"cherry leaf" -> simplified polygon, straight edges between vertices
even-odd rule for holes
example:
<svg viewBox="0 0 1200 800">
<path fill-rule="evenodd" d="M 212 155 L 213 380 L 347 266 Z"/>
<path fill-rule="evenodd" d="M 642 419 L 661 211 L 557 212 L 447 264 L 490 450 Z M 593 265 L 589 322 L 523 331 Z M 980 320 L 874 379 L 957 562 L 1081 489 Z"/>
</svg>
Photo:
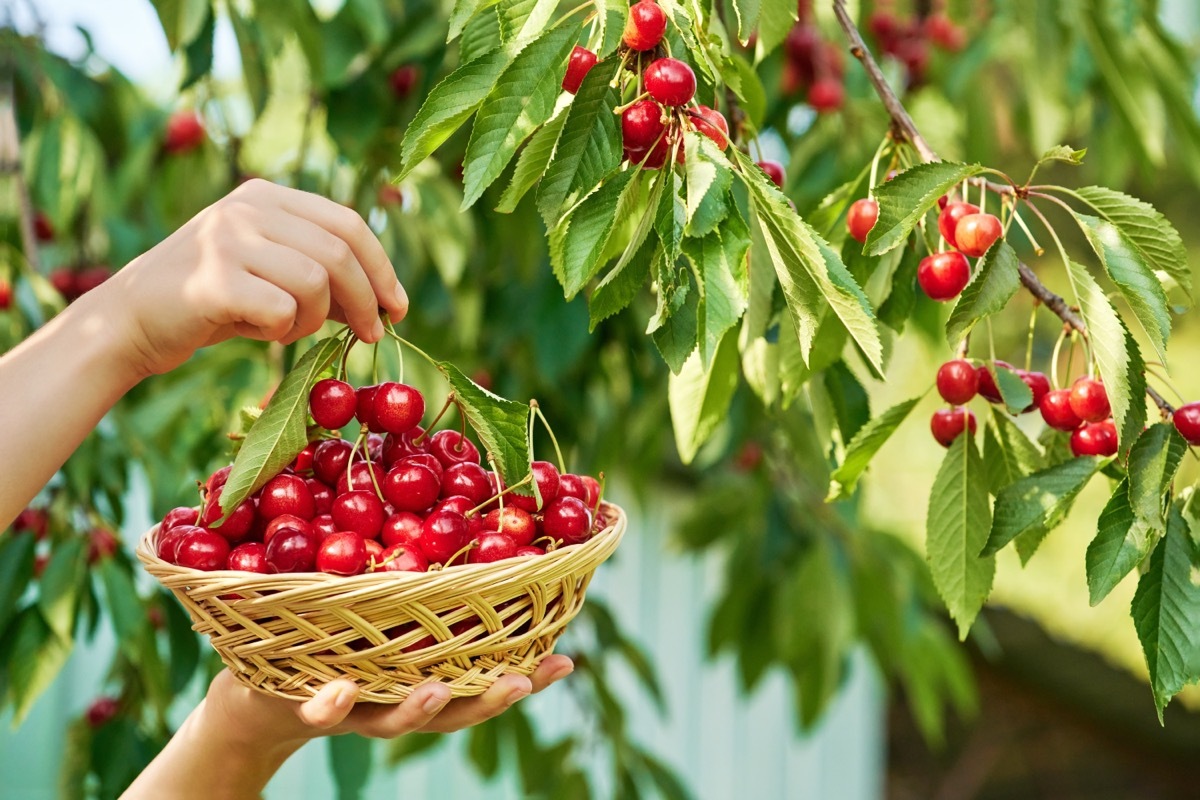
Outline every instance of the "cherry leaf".
<svg viewBox="0 0 1200 800">
<path fill-rule="evenodd" d="M 553 116 L 531 136 L 518 158 L 512 179 L 502 195 L 496 210 L 502 213 L 512 213 L 524 195 L 540 180 L 553 156 L 559 139 L 568 117 L 569 102 L 563 99 L 570 96 L 564 94 L 560 99 Z"/>
<path fill-rule="evenodd" d="M 629 190 L 636 193 L 638 186 L 630 183 L 635 171 L 625 170 L 614 174 L 559 222 L 550 233 L 550 254 L 553 271 L 562 286 L 566 300 L 572 300 L 597 273 L 603 265 L 603 255 L 618 216 L 612 212 Z"/>
<path fill-rule="evenodd" d="M 869 255 L 881 255 L 902 244 L 917 224 L 936 204 L 939 198 L 957 186 L 961 181 L 982 172 L 982 166 L 950 162 L 935 162 L 914 166 L 874 188 L 874 196 L 879 205 L 879 215 L 866 240 L 864 250 Z"/>
<path fill-rule="evenodd" d="M 737 336 L 729 333 L 721 343 L 711 363 L 705 368 L 698 351 L 692 351 L 679 372 L 668 377 L 668 398 L 677 447 L 681 461 L 686 464 L 691 463 L 702 445 L 709 439 L 726 416 L 739 378 Z"/>
<path fill-rule="evenodd" d="M 993 370 L 995 382 L 1006 407 L 1011 413 L 1018 414 L 1031 405 L 1033 401 L 1032 389 L 1022 381 L 1015 371 L 996 365 L 989 365 L 989 369 Z"/>
<path fill-rule="evenodd" d="M 1141 253 L 1144 260 L 1153 269 L 1169 275 L 1186 292 L 1190 294 L 1192 286 L 1191 270 L 1181 236 L 1169 220 L 1151 205 L 1133 197 L 1105 187 L 1093 186 L 1082 188 L 1070 194 L 1089 205 L 1102 217 L 1115 225 Z"/>
<path fill-rule="evenodd" d="M 974 277 L 961 294 L 946 324 L 947 340 L 953 350 L 962 340 L 979 321 L 1002 310 L 1021 287 L 1016 253 L 1006 241 L 1002 240 L 995 246 L 991 247 L 980 261 Z"/>
<path fill-rule="evenodd" d="M 1015 538 L 1022 536 L 1039 541 L 1045 534 L 1062 520 L 1075 498 L 1100 467 L 1101 460 L 1094 457 L 1080 457 L 1031 474 L 1000 490 L 996 497 L 995 514 L 990 526 L 990 534 L 980 552 L 986 556 L 993 555 Z"/>
<path fill-rule="evenodd" d="M 1085 560 L 1090 603 L 1093 607 L 1103 600 L 1127 574 L 1145 559 L 1162 534 L 1137 523 L 1129 499 L 1129 480 L 1124 478 L 1118 485 L 1100 515 L 1097 525 L 1097 533 L 1087 548 Z"/>
<path fill-rule="evenodd" d="M 846 454 L 841 465 L 833 473 L 829 500 L 846 498 L 853 494 L 858 480 L 873 458 L 921 399 L 917 397 L 895 405 L 872 419 L 861 427 L 846 446 Z"/>
<path fill-rule="evenodd" d="M 984 436 L 983 458 L 988 477 L 989 487 L 993 495 L 1022 478 L 1047 466 L 1044 455 L 1008 415 L 994 410 Z"/>
<path fill-rule="evenodd" d="M 221 508 L 226 515 L 286 467 L 307 444 L 308 396 L 312 386 L 337 357 L 343 345 L 340 339 L 332 337 L 322 340 L 307 351 L 281 382 L 267 406 L 246 435 L 221 495 Z"/>
<path fill-rule="evenodd" d="M 1187 448 L 1187 443 L 1170 422 L 1159 422 L 1146 429 L 1131 447 L 1127 464 L 1130 506 L 1138 522 L 1160 533 L 1165 529 L 1164 499 L 1168 494 Z"/>
<path fill-rule="evenodd" d="M 646 238 L 631 258 L 613 268 L 598 284 L 588 299 L 590 325 L 589 330 L 593 331 L 601 321 L 619 312 L 628 306 L 648 279 L 655 258 L 662 258 L 661 246 L 655 238 Z"/>
<path fill-rule="evenodd" d="M 448 380 L 456 398 L 459 409 L 479 438 L 506 484 L 512 486 L 530 473 L 530 444 L 528 438 L 528 424 L 530 409 L 528 405 L 500 397 L 475 383 L 450 362 L 435 360 L 435 366 Z M 528 495 L 533 491 L 527 487 L 521 487 L 517 492 Z"/>
</svg>

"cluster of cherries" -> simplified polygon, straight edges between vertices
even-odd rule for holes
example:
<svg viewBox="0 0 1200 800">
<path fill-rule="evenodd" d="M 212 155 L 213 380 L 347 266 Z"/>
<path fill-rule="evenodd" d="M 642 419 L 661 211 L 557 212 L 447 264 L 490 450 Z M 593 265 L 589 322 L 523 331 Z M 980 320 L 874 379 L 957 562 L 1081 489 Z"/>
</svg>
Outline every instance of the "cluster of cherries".
<svg viewBox="0 0 1200 800">
<path fill-rule="evenodd" d="M 14 534 L 32 533 L 37 543 L 46 540 L 50 527 L 50 514 L 45 507 L 30 506 L 23 509 L 12 523 L 11 529 Z M 115 554 L 119 546 L 119 539 L 113 531 L 106 527 L 97 525 L 87 530 L 88 550 L 87 560 L 90 565 Z M 40 577 L 49 561 L 49 553 L 39 552 L 35 557 L 33 569 L 34 577 Z"/>
<path fill-rule="evenodd" d="M 924 293 L 933 300 L 946 301 L 956 298 L 970 282 L 971 269 L 968 257 L 980 259 L 1003 233 L 1003 227 L 998 217 L 989 213 L 983 213 L 979 207 L 967 202 L 950 202 L 948 197 L 944 196 L 939 199 L 940 212 L 938 219 L 939 231 L 949 250 L 928 255 L 918 265 L 917 280 Z M 862 244 L 878 219 L 879 208 L 876 200 L 868 197 L 860 199 L 851 204 L 847 216 L 847 225 L 850 235 Z"/>
<path fill-rule="evenodd" d="M 197 113 L 193 111 L 182 110 L 175 112 L 169 117 L 164 137 L 163 148 L 166 153 L 174 155 L 190 152 L 200 146 L 206 138 L 206 132 L 203 122 Z"/>
<path fill-rule="evenodd" d="M 394 381 L 355 389 L 341 379 L 320 380 L 310 391 L 309 410 L 316 425 L 335 432 L 357 418 L 363 430 L 355 443 L 335 436 L 313 441 L 284 469 L 222 519 L 221 495 L 231 467 L 221 467 L 205 481 L 200 508 L 173 508 L 162 521 L 158 542 L 158 557 L 181 566 L 207 571 L 225 569 L 262 573 L 324 572 L 343 576 L 376 571 L 425 571 L 438 564 L 493 562 L 508 558 L 540 555 L 559 546 L 583 543 L 608 523 L 600 511 L 600 485 L 594 478 L 561 472 L 547 461 L 533 461 L 530 473 L 542 500 L 508 491 L 496 474 L 483 468 L 477 447 L 457 430 L 427 432 L 420 425 L 426 404 L 418 389 Z"/>
<path fill-rule="evenodd" d="M 845 100 L 843 48 L 835 42 L 824 40 L 813 18 L 811 0 L 800 0 L 798 4 L 798 21 L 789 32 L 784 42 L 784 62 L 780 82 L 781 94 L 789 97 L 803 94 L 808 104 L 819 113 L 833 112 L 841 108 Z"/>
<path fill-rule="evenodd" d="M 962 50 L 966 43 L 966 34 L 963 28 L 950 19 L 944 9 L 944 0 L 935 4 L 935 10 L 927 16 L 902 19 L 893 12 L 891 0 L 881 0 L 868 18 L 867 26 L 882 52 L 904 65 L 908 75 L 908 86 L 916 86 L 924 83 L 930 59 L 930 44 L 948 52 L 956 52 Z"/>
</svg>

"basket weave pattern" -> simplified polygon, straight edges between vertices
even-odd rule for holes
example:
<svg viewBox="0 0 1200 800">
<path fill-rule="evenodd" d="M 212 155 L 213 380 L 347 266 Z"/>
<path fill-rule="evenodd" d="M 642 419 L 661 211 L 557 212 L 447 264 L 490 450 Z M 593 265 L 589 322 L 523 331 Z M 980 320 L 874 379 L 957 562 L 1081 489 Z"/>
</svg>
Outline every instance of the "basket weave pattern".
<svg viewBox="0 0 1200 800">
<path fill-rule="evenodd" d="M 209 636 L 212 645 L 232 672 L 251 687 L 284 698 L 307 699 L 333 678 L 349 677 L 360 685 L 360 701 L 395 703 L 405 699 L 416 686 L 433 681 L 449 685 L 453 697 L 481 694 L 504 673 L 530 674 L 551 650 L 567 624 L 580 610 L 586 589 L 596 568 L 614 552 L 626 530 L 626 514 L 618 506 L 602 503 L 599 512 L 607 527 L 587 542 L 535 556 L 489 563 L 454 566 L 428 573 L 384 572 L 345 577 L 313 573 L 265 575 L 233 571 L 203 572 L 173 565 L 156 557 L 158 526 L 145 534 L 136 552 L 146 569 L 179 599 L 192 618 L 194 630 Z"/>
</svg>

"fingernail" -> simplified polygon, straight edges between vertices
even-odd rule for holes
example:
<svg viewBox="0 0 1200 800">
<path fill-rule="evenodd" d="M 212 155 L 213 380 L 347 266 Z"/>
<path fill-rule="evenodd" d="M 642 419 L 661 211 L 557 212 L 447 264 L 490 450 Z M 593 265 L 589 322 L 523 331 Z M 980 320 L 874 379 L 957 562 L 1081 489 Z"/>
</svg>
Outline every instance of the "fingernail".
<svg viewBox="0 0 1200 800">
<path fill-rule="evenodd" d="M 441 696 L 436 695 L 428 697 L 422 706 L 423 712 L 428 715 L 436 713 L 447 704 L 448 698 Z"/>
<path fill-rule="evenodd" d="M 380 340 L 384 337 L 385 329 L 381 320 L 376 320 L 371 331 L 372 339 L 376 341 Z"/>
<path fill-rule="evenodd" d="M 334 706 L 339 709 L 345 709 L 351 706 L 354 701 L 356 693 L 352 688 L 341 688 L 334 699 Z"/>
<path fill-rule="evenodd" d="M 505 702 L 509 705 L 513 704 L 525 697 L 530 693 L 524 689 L 515 689 L 509 693 L 505 699 Z"/>
<path fill-rule="evenodd" d="M 398 283 L 397 282 L 395 290 L 395 295 L 397 303 L 403 307 L 407 307 L 409 303 L 409 299 L 407 293 L 402 284 Z"/>
<path fill-rule="evenodd" d="M 571 674 L 574 670 L 574 666 L 570 666 L 558 670 L 552 674 L 551 679 L 553 681 L 561 680 Z"/>
</svg>

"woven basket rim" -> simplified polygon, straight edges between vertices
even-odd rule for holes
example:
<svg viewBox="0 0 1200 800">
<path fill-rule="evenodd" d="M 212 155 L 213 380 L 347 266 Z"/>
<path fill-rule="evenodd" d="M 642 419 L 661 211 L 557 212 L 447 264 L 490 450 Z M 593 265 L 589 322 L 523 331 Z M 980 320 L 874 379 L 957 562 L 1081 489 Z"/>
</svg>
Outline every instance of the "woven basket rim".
<svg viewBox="0 0 1200 800">
<path fill-rule="evenodd" d="M 162 523 L 155 524 L 141 537 L 135 552 L 148 573 L 162 581 L 168 578 L 173 585 L 188 575 L 193 578 L 182 583 L 194 585 L 219 581 L 225 589 L 235 591 L 239 585 L 253 585 L 254 591 L 271 590 L 271 582 L 287 583 L 290 588 L 281 591 L 307 591 L 334 583 L 342 591 L 360 587 L 365 588 L 384 582 L 428 582 L 441 577 L 437 582 L 472 581 L 488 577 L 494 573 L 510 574 L 517 565 L 527 565 L 532 572 L 566 561 L 595 561 L 596 565 L 606 560 L 618 546 L 627 528 L 627 515 L 622 507 L 604 500 L 599 504 L 614 521 L 582 544 L 566 545 L 537 556 L 521 556 L 488 563 L 462 563 L 427 572 L 385 571 L 347 576 L 318 572 L 274 573 L 265 574 L 233 570 L 202 571 L 173 564 L 157 557 L 157 538 Z"/>
</svg>

